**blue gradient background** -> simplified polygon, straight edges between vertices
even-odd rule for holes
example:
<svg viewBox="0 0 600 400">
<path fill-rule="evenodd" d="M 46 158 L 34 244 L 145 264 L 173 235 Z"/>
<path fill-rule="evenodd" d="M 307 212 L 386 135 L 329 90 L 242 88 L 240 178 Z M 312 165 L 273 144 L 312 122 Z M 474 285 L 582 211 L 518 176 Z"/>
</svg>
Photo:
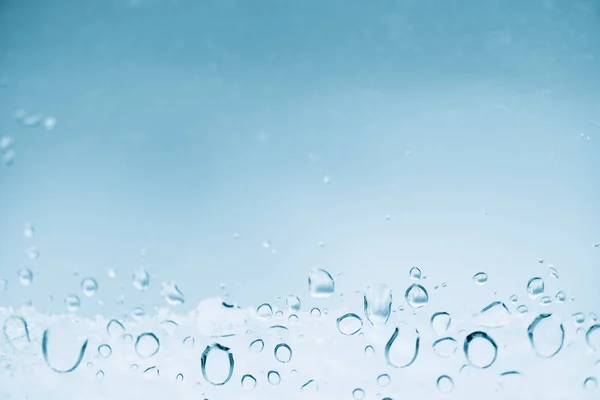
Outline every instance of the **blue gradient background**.
<svg viewBox="0 0 600 400">
<path fill-rule="evenodd" d="M 8 290 L 0 295 L 1 305 L 18 305 L 27 297 L 40 309 L 64 310 L 64 295 L 78 292 L 82 276 L 95 276 L 101 285 L 96 299 L 83 299 L 81 313 L 128 311 L 142 302 L 149 306 L 165 304 L 158 294 L 161 280 L 176 279 L 191 308 L 202 298 L 220 295 L 219 283 L 225 282 L 232 301 L 250 305 L 291 293 L 305 293 L 307 272 L 315 264 L 336 274 L 339 291 L 351 291 L 373 282 L 386 282 L 402 293 L 412 264 L 422 267 L 430 285 L 446 282 L 458 297 L 476 271 L 487 271 L 492 288 L 504 296 L 524 292 L 528 277 L 545 274 L 548 262 L 558 267 L 566 294 L 597 309 L 600 250 L 592 245 L 600 240 L 600 127 L 593 123 L 600 121 L 600 3 L 589 0 L 564 1 L 314 1 L 54 0 L 0 0 L 0 74 L 7 82 L 0 90 L 0 136 L 12 136 L 17 157 L 13 166 L 0 168 L 0 275 L 9 280 Z M 55 130 L 22 126 L 13 116 L 17 108 L 58 118 Z M 149 292 L 139 294 L 131 285 L 132 271 L 141 264 L 153 275 Z M 16 271 L 27 266 L 37 274 L 31 287 L 20 287 Z M 30 220 L 37 229 L 33 240 L 22 237 L 23 224 Z M 38 261 L 29 260 L 25 249 L 33 243 L 42 253 Z M 114 282 L 106 277 L 109 267 L 118 270 Z M 114 305 L 119 294 L 125 294 L 125 305 Z M 269 239 L 276 253 L 261 247 Z"/>
</svg>

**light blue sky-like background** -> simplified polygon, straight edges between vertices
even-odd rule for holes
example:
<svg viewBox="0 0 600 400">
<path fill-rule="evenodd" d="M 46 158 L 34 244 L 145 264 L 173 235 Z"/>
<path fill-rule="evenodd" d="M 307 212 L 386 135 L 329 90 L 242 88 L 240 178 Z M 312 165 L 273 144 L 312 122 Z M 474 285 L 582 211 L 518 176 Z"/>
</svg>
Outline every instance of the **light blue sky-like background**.
<svg viewBox="0 0 600 400">
<path fill-rule="evenodd" d="M 15 165 L 0 168 L 0 276 L 9 280 L 7 292 L 0 294 L 0 305 L 18 305 L 27 297 L 40 309 L 64 310 L 64 295 L 79 292 L 81 278 L 94 275 L 100 286 L 96 299 L 83 299 L 81 313 L 128 311 L 142 302 L 150 306 L 164 304 L 158 293 L 161 281 L 175 279 L 191 307 L 204 298 L 220 295 L 219 283 L 225 282 L 232 301 L 250 305 L 292 293 L 305 294 L 307 273 L 315 265 L 336 273 L 339 291 L 349 292 L 373 282 L 385 282 L 402 294 L 412 265 L 422 266 L 430 287 L 445 281 L 458 298 L 476 271 L 485 270 L 500 297 L 524 292 L 528 277 L 545 274 L 548 263 L 560 270 L 563 289 L 593 310 L 599 307 L 600 249 L 592 246 L 600 240 L 600 125 L 600 71 L 600 5 L 594 1 L 410 1 L 216 1 L 137 0 L 75 1 L 0 0 L 0 135 L 14 138 Z M 58 118 L 55 130 L 25 126 L 12 116 L 17 109 Z M 131 285 L 132 271 L 141 264 L 152 274 L 150 291 L 141 295 Z M 32 286 L 20 287 L 16 271 L 27 266 L 36 273 Z M 25 239 L 21 231 L 28 220 L 37 228 L 34 239 Z M 29 261 L 25 250 L 33 244 L 41 251 L 39 261 Z M 115 281 L 106 276 L 110 267 L 118 271 Z M 125 304 L 117 307 L 114 300 L 124 294 Z M 277 253 L 261 246 L 268 239 Z"/>
</svg>

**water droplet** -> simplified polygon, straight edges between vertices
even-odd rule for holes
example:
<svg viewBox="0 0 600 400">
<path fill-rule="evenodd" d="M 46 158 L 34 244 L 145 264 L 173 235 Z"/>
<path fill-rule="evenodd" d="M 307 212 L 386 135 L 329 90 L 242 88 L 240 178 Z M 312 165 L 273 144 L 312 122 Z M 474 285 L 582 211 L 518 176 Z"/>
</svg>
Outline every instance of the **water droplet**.
<svg viewBox="0 0 600 400">
<path fill-rule="evenodd" d="M 472 278 L 474 283 L 478 285 L 483 285 L 487 282 L 488 278 L 488 277 L 487 273 L 483 272 L 478 272 Z"/>
<path fill-rule="evenodd" d="M 124 342 L 128 343 L 132 343 L 133 341 L 133 336 L 131 334 L 127 333 L 128 334 L 124 334 L 122 338 Z"/>
<path fill-rule="evenodd" d="M 118 338 L 122 337 L 126 330 L 122 323 L 115 319 L 111 319 L 107 324 L 106 329 L 108 335 L 112 338 Z"/>
<path fill-rule="evenodd" d="M 367 319 L 373 326 L 383 326 L 388 320 L 391 314 L 392 300 L 392 291 L 390 287 L 384 284 L 376 284 L 368 287 L 364 294 L 363 300 L 364 308 L 364 312 Z"/>
<path fill-rule="evenodd" d="M 39 258 L 40 254 L 39 250 L 34 246 L 31 246 L 27 248 L 27 253 L 30 259 L 35 260 L 36 260 Z"/>
<path fill-rule="evenodd" d="M 564 303 L 566 300 L 566 295 L 564 292 L 560 291 L 556 293 L 555 299 L 556 303 Z"/>
<path fill-rule="evenodd" d="M 437 380 L 436 384 L 439 391 L 443 393 L 448 393 L 452 391 L 454 387 L 454 383 L 452 379 L 447 375 L 441 375 Z"/>
<path fill-rule="evenodd" d="M 369 356 L 373 356 L 375 354 L 375 350 L 373 346 L 369 345 L 367 345 L 364 350 L 365 355 Z"/>
<path fill-rule="evenodd" d="M 293 325 L 297 323 L 298 321 L 298 316 L 295 314 L 290 314 L 288 318 L 288 323 L 291 325 Z"/>
<path fill-rule="evenodd" d="M 378 385 L 383 387 L 387 386 L 391 383 L 391 379 L 389 375 L 387 374 L 382 374 L 377 377 L 377 381 Z"/>
<path fill-rule="evenodd" d="M 102 345 L 98 346 L 98 352 L 99 356 L 103 358 L 107 358 L 111 356 L 112 352 L 112 347 L 107 344 L 100 344 Z"/>
<path fill-rule="evenodd" d="M 147 290 L 150 282 L 150 276 L 148 272 L 144 269 L 140 267 L 134 272 L 133 277 L 133 286 L 137 289 L 142 292 Z"/>
<path fill-rule="evenodd" d="M 552 266 L 550 266 L 548 270 L 549 276 L 555 278 L 555 279 L 559 279 L 559 274 L 556 268 Z"/>
<path fill-rule="evenodd" d="M 105 374 L 103 370 L 98 370 L 96 374 L 96 378 L 100 380 L 104 378 Z"/>
<path fill-rule="evenodd" d="M 405 291 L 405 298 L 407 302 L 411 307 L 415 308 L 419 308 L 424 306 L 428 303 L 429 299 L 428 294 L 426 290 L 422 285 L 417 284 L 413 284 Z"/>
<path fill-rule="evenodd" d="M 323 183 L 327 185 L 329 185 L 331 182 L 331 177 L 329 175 L 325 175 L 323 178 Z"/>
<path fill-rule="evenodd" d="M 44 119 L 43 124 L 45 129 L 48 130 L 53 130 L 56 126 L 57 122 L 56 118 L 49 116 L 45 118 Z"/>
<path fill-rule="evenodd" d="M 592 348 L 596 350 L 600 350 L 600 324 L 597 324 L 593 325 L 587 330 L 586 335 L 586 341 L 588 345 Z"/>
<path fill-rule="evenodd" d="M 315 298 L 323 298 L 331 296 L 333 294 L 335 285 L 334 280 L 330 274 L 326 271 L 322 269 L 313 268 L 309 274 L 308 281 L 309 291 L 311 296 Z"/>
<path fill-rule="evenodd" d="M 417 267 L 412 267 L 409 272 L 409 275 L 410 279 L 415 280 L 419 280 L 422 278 L 422 274 L 421 270 Z"/>
<path fill-rule="evenodd" d="M 348 313 L 341 316 L 337 319 L 337 325 L 339 332 L 345 335 L 353 335 L 357 333 L 362 329 L 363 323 L 361 318 L 357 315 L 353 313 Z"/>
<path fill-rule="evenodd" d="M 13 144 L 13 139 L 10 137 L 7 136 L 0 138 L 0 151 L 4 151 L 10 148 Z"/>
<path fill-rule="evenodd" d="M 539 277 L 534 277 L 529 280 L 527 285 L 527 289 L 530 299 L 534 299 L 540 296 L 544 291 L 545 287 L 543 279 Z"/>
<path fill-rule="evenodd" d="M 414 345 L 411 345 L 412 340 L 396 340 L 400 332 L 399 328 L 395 328 L 394 332 L 388 341 L 385 346 L 384 352 L 387 363 L 393 367 L 398 368 L 406 368 L 413 364 L 417 357 L 419 352 L 420 340 L 420 336 L 418 331 L 415 331 L 416 336 L 414 338 Z"/>
<path fill-rule="evenodd" d="M 363 400 L 365 397 L 365 393 L 363 389 L 357 388 L 353 390 L 352 395 L 355 400 Z"/>
<path fill-rule="evenodd" d="M 584 323 L 585 321 L 585 314 L 581 313 L 582 312 L 579 312 L 572 314 L 572 318 L 574 325 L 578 326 Z"/>
<path fill-rule="evenodd" d="M 254 354 L 256 354 L 261 353 L 264 348 L 264 341 L 261 339 L 256 339 L 250 343 L 249 348 L 250 352 Z"/>
<path fill-rule="evenodd" d="M 59 369 L 53 366 L 50 361 L 48 344 L 49 336 L 49 331 L 50 330 L 46 329 L 43 334 L 42 341 L 42 351 L 44 359 L 49 368 L 51 368 L 54 372 L 59 373 L 69 373 L 75 370 L 80 364 L 84 356 L 88 343 L 88 339 L 85 340 L 81 347 L 79 351 L 78 357 L 76 358 L 75 362 L 71 367 L 63 369 Z M 61 356 L 63 356 L 65 352 L 61 352 Z"/>
<path fill-rule="evenodd" d="M 299 298 L 296 296 L 291 295 L 286 297 L 286 305 L 290 311 L 295 313 L 299 311 L 301 306 L 301 302 Z"/>
<path fill-rule="evenodd" d="M 589 377 L 585 379 L 583 385 L 584 389 L 588 391 L 592 391 L 596 390 L 597 386 L 597 382 L 596 378 L 592 377 Z"/>
<path fill-rule="evenodd" d="M 284 343 L 280 343 L 275 346 L 274 353 L 275 357 L 278 361 L 282 363 L 286 363 L 290 361 L 292 357 L 292 350 L 288 344 Z"/>
<path fill-rule="evenodd" d="M 169 305 L 180 305 L 184 303 L 185 299 L 183 294 L 177 286 L 175 281 L 169 281 L 161 283 L 161 294 L 165 300 Z"/>
<path fill-rule="evenodd" d="M 149 358 L 155 355 L 159 351 L 160 347 L 160 342 L 157 336 L 153 333 L 149 332 L 146 332 L 139 335 L 136 340 L 135 344 L 135 348 L 136 352 L 140 357 L 145 358 Z"/>
<path fill-rule="evenodd" d="M 545 306 L 547 306 L 551 304 L 552 302 L 552 298 L 549 296 L 542 296 L 540 299 L 540 305 Z"/>
<path fill-rule="evenodd" d="M 178 373 L 176 377 L 176 381 L 178 382 L 182 382 L 184 379 L 184 375 L 182 373 Z"/>
<path fill-rule="evenodd" d="M 539 264 L 543 264 L 544 263 L 544 259 L 542 258 L 538 258 L 537 261 Z"/>
<path fill-rule="evenodd" d="M 112 269 L 109 269 L 108 272 L 108 277 L 112 279 L 114 279 L 116 276 L 116 270 Z"/>
<path fill-rule="evenodd" d="M 160 376 L 160 371 L 156 366 L 152 366 L 145 369 L 142 374 L 143 374 L 146 379 L 153 379 L 159 376 Z"/>
<path fill-rule="evenodd" d="M 139 368 L 137 364 L 133 363 L 135 364 L 131 364 L 130 367 L 130 368 L 132 371 L 136 371 Z"/>
<path fill-rule="evenodd" d="M 18 274 L 20 283 L 20 284 L 24 286 L 27 286 L 31 284 L 33 280 L 33 274 L 31 270 L 27 269 L 21 269 Z"/>
<path fill-rule="evenodd" d="M 8 280 L 4 279 L 5 278 L 0 278 L 0 292 L 5 292 L 7 290 L 8 284 Z"/>
<path fill-rule="evenodd" d="M 313 318 L 319 318 L 321 316 L 321 312 L 320 309 L 315 307 L 311 309 L 310 314 Z"/>
<path fill-rule="evenodd" d="M 510 295 L 510 299 L 511 303 L 516 303 L 518 301 L 518 297 L 516 295 L 512 295 L 511 297 Z"/>
<path fill-rule="evenodd" d="M 279 385 L 281 381 L 281 379 L 280 374 L 276 371 L 272 370 L 267 373 L 267 377 L 268 381 L 271 385 Z"/>
<path fill-rule="evenodd" d="M 498 301 L 494 301 L 487 306 L 482 309 L 477 317 L 477 322 L 479 326 L 490 328 L 497 328 L 508 325 L 510 321 L 511 314 L 507 306 L 502 302 Z"/>
<path fill-rule="evenodd" d="M 437 340 L 433 342 L 432 347 L 434 352 L 438 355 L 442 357 L 448 358 L 455 354 L 458 347 L 458 342 L 454 338 L 450 337 L 445 337 Z"/>
<path fill-rule="evenodd" d="M 487 333 L 480 331 L 475 331 L 466 336 L 463 347 L 463 350 L 466 358 L 470 365 L 477 368 L 482 369 L 490 367 L 496 360 L 498 348 L 495 342 Z"/>
<path fill-rule="evenodd" d="M 98 285 L 96 281 L 92 278 L 86 278 L 82 280 L 81 287 L 83 294 L 87 297 L 93 297 L 96 292 L 98 288 Z"/>
<path fill-rule="evenodd" d="M 526 314 L 528 311 L 528 307 L 525 305 L 520 305 L 517 307 L 517 311 L 521 314 Z"/>
<path fill-rule="evenodd" d="M 527 332 L 531 346 L 540 357 L 546 358 L 550 358 L 556 355 L 562 348 L 564 342 L 565 332 L 562 323 L 553 319 L 552 314 L 548 313 L 546 314 L 539 314 L 527 328 Z"/>
<path fill-rule="evenodd" d="M 257 308 L 256 312 L 259 318 L 265 319 L 269 319 L 273 316 L 273 311 L 271 305 L 267 303 L 264 303 L 257 307 Z"/>
<path fill-rule="evenodd" d="M 255 378 L 251 375 L 250 374 L 246 374 L 242 376 L 241 381 L 241 385 L 244 390 L 248 390 L 249 391 L 253 390 L 256 386 L 257 382 Z"/>
<path fill-rule="evenodd" d="M 195 338 L 191 336 L 187 336 L 183 339 L 182 344 L 188 348 L 190 348 L 194 347 L 195 343 Z"/>
<path fill-rule="evenodd" d="M 23 230 L 23 236 L 26 238 L 32 238 L 35 234 L 35 229 L 33 225 L 31 223 L 27 222 L 28 223 L 25 223 Z"/>
<path fill-rule="evenodd" d="M 202 374 L 205 380 L 213 385 L 218 386 L 224 385 L 231 379 L 234 368 L 234 358 L 229 348 L 217 343 L 215 343 L 206 347 L 201 356 L 201 366 Z M 208 363 L 210 355 L 212 362 Z M 208 377 L 212 374 L 212 378 Z"/>
<path fill-rule="evenodd" d="M 24 349 L 30 342 L 30 337 L 28 325 L 24 318 L 14 315 L 9 317 L 4 321 L 3 328 L 3 332 L 6 339 L 9 344 L 15 349 L 20 351 Z"/>
<path fill-rule="evenodd" d="M 437 312 L 432 315 L 430 319 L 430 324 L 433 329 L 438 335 L 442 335 L 449 329 L 451 322 L 451 317 L 448 312 L 443 311 Z"/>
<path fill-rule="evenodd" d="M 318 384 L 315 380 L 311 379 L 304 383 L 301 387 L 301 392 L 309 393 L 313 393 L 318 392 Z"/>
<path fill-rule="evenodd" d="M 69 312 L 75 312 L 80 308 L 81 302 L 78 296 L 74 295 L 68 295 L 65 299 L 65 303 L 66 307 Z"/>
<path fill-rule="evenodd" d="M 141 307 L 135 307 L 131 312 L 132 317 L 137 320 L 141 319 L 145 314 L 145 310 Z"/>
</svg>

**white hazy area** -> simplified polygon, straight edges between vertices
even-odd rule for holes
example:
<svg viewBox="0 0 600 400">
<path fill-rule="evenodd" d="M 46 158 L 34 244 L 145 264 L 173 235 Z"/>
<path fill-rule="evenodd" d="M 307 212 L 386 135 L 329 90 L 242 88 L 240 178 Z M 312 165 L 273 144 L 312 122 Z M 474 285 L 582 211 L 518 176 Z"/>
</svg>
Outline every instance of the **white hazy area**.
<svg viewBox="0 0 600 400">
<path fill-rule="evenodd" d="M 121 320 L 124 331 L 115 323 L 107 330 L 110 318 L 99 316 L 93 319 L 75 315 L 47 315 L 27 306 L 19 309 L 0 308 L 0 320 L 3 326 L 0 343 L 0 398 L 5 399 L 202 399 L 483 399 L 597 399 L 600 393 L 593 379 L 600 379 L 599 353 L 600 329 L 587 334 L 596 322 L 592 310 L 584 310 L 585 321 L 575 322 L 573 315 L 579 306 L 576 300 L 568 297 L 564 303 L 555 303 L 551 278 L 546 278 L 546 295 L 552 296 L 553 303 L 545 306 L 525 294 L 515 302 L 474 283 L 471 291 L 453 292 L 451 287 L 429 288 L 429 303 L 415 310 L 406 303 L 403 289 L 393 291 L 392 313 L 386 323 L 374 327 L 364 315 L 362 292 L 358 291 L 323 299 L 303 297 L 297 320 L 289 317 L 294 311 L 273 303 L 273 315 L 268 318 L 257 316 L 256 307 L 225 307 L 221 298 L 203 300 L 192 313 L 176 313 L 176 307 L 160 309 L 139 319 L 128 317 Z M 229 348 L 234 361 L 232 376 L 224 385 L 213 385 L 203 376 L 201 362 L 203 350 L 215 343 Z M 205 374 L 216 383 L 225 381 L 230 369 L 227 352 L 215 349 L 206 357 Z M 349 312 L 355 313 L 363 320 L 362 329 L 354 335 L 343 335 L 338 329 L 337 318 Z M 475 367 L 493 362 L 494 350 L 490 343 L 481 338 L 471 341 L 468 359 L 463 350 L 466 336 L 475 331 L 484 331 L 497 343 L 497 356 L 492 365 L 484 369 Z M 396 328 L 400 329 L 398 337 L 390 347 L 389 358 L 396 365 L 406 365 L 414 356 L 416 338 L 420 348 L 413 364 L 404 368 L 393 367 L 386 361 L 385 346 Z M 434 329 L 430 321 L 432 313 L 446 310 L 451 316 L 450 326 Z M 278 343 L 286 343 L 292 350 L 291 359 L 279 361 L 273 352 Z M 456 351 L 451 345 L 437 352 L 432 347 L 433 341 L 446 336 L 457 340 Z M 526 329 L 540 313 L 553 313 L 533 329 L 535 348 L 530 342 Z M 443 298 L 465 298 L 467 305 L 445 310 Z M 156 348 L 149 335 L 141 338 L 137 351 L 135 344 L 138 336 L 146 332 L 152 332 L 160 341 L 159 351 L 148 357 Z M 54 370 L 68 370 L 74 366 L 85 339 L 88 344 L 80 364 L 72 372 L 59 373 Z M 242 376 L 251 374 L 257 380 L 254 388 L 242 385 Z M 442 374 L 450 377 L 454 385 L 444 386 L 438 387 L 437 382 Z M 251 350 L 250 343 L 262 339 L 265 347 L 259 352 Z M 493 301 L 502 301 L 506 306 L 498 305 L 481 314 L 481 310 Z M 47 335 L 47 357 L 41 352 L 44 331 Z M 518 313 L 517 307 L 524 304 L 529 308 L 527 314 Z M 320 305 L 321 316 L 316 317 L 310 310 Z M 269 371 L 276 371 L 280 377 L 279 384 L 272 373 L 269 383 Z M 112 348 L 110 355 L 99 347 L 106 344 Z M 24 329 L 23 320 L 28 324 L 29 339 Z M 565 333 L 561 348 L 561 323 Z M 377 378 L 388 373 L 389 381 Z M 362 398 L 355 388 L 365 391 Z"/>
</svg>

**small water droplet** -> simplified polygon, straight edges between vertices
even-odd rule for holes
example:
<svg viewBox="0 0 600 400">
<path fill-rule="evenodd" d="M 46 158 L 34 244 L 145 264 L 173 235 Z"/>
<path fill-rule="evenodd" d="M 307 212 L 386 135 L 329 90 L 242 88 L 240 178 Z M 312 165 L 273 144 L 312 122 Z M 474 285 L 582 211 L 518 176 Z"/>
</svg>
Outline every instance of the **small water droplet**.
<svg viewBox="0 0 600 400">
<path fill-rule="evenodd" d="M 27 222 L 28 223 L 25 223 L 23 230 L 23 236 L 26 238 L 32 238 L 35 234 L 35 229 L 33 225 L 31 223 Z"/>
<path fill-rule="evenodd" d="M 116 270 L 112 269 L 109 269 L 108 272 L 108 277 L 112 279 L 114 279 L 116 276 Z"/>
<path fill-rule="evenodd" d="M 391 382 L 391 379 L 389 375 L 387 374 L 382 374 L 377 377 L 377 381 L 378 385 L 384 387 L 388 386 Z"/>
<path fill-rule="evenodd" d="M 516 303 L 518 300 L 518 296 L 514 295 L 511 295 L 510 298 L 511 303 Z"/>
<path fill-rule="evenodd" d="M 310 314 L 313 318 L 319 318 L 321 316 L 321 312 L 320 309 L 315 307 L 311 309 Z"/>
<path fill-rule="evenodd" d="M 31 270 L 27 269 L 21 269 L 18 274 L 20 283 L 20 284 L 24 286 L 27 286 L 31 284 L 33 280 L 33 274 Z"/>
<path fill-rule="evenodd" d="M 134 272 L 133 277 L 133 286 L 137 289 L 142 292 L 147 290 L 150 282 L 150 276 L 148 272 L 144 269 L 140 267 Z"/>
<path fill-rule="evenodd" d="M 494 340 L 486 333 L 482 331 L 475 331 L 466 336 L 463 347 L 464 354 L 469 364 L 476 368 L 483 369 L 490 367 L 495 361 L 497 357 L 498 348 Z"/>
<path fill-rule="evenodd" d="M 266 303 L 260 304 L 257 308 L 256 312 L 259 318 L 264 319 L 269 319 L 271 318 L 273 314 L 273 310 L 270 304 Z"/>
<path fill-rule="evenodd" d="M 301 302 L 300 300 L 297 296 L 291 295 L 286 297 L 286 305 L 290 311 L 295 313 L 299 311 L 301 306 Z"/>
<path fill-rule="evenodd" d="M 596 390 L 597 386 L 597 382 L 596 378 L 592 377 L 589 377 L 585 379 L 583 385 L 584 389 L 588 391 L 592 391 Z"/>
<path fill-rule="evenodd" d="M 133 363 L 135 364 L 131 364 L 130 367 L 130 368 L 132 371 L 136 371 L 139 368 L 137 364 Z"/>
<path fill-rule="evenodd" d="M 110 345 L 106 344 L 100 344 L 102 345 L 98 346 L 98 352 L 99 356 L 103 358 L 107 358 L 111 356 L 112 352 L 112 349 Z"/>
<path fill-rule="evenodd" d="M 564 342 L 565 332 L 562 323 L 553 319 L 552 314 L 549 313 L 545 314 L 539 314 L 527 328 L 527 332 L 530 343 L 531 346 L 540 357 L 546 358 L 550 358 L 556 355 L 562 348 Z"/>
<path fill-rule="evenodd" d="M 483 285 L 487 282 L 488 278 L 488 277 L 487 273 L 483 272 L 478 272 L 472 278 L 474 283 L 478 285 Z"/>
<path fill-rule="evenodd" d="M 489 328 L 497 328 L 508 325 L 510 321 L 511 314 L 507 306 L 502 302 L 498 301 L 494 301 L 487 306 L 482 309 L 477 317 L 479 326 Z"/>
<path fill-rule="evenodd" d="M 530 299 L 534 299 L 540 296 L 544 291 L 545 287 L 543 279 L 539 277 L 534 277 L 529 280 L 527 284 L 527 289 Z"/>
<path fill-rule="evenodd" d="M 353 313 L 348 313 L 341 316 L 337 319 L 337 325 L 339 332 L 343 334 L 348 336 L 353 335 L 357 333 L 362 329 L 363 325 L 362 319 L 357 315 Z"/>
<path fill-rule="evenodd" d="M 542 296 L 540 299 L 540 305 L 545 306 L 547 306 L 551 304 L 552 302 L 552 298 L 549 296 Z"/>
<path fill-rule="evenodd" d="M 272 370 L 267 373 L 267 378 L 268 382 L 272 385 L 279 385 L 281 381 L 281 379 L 280 374 L 276 371 Z"/>
<path fill-rule="evenodd" d="M 244 390 L 248 390 L 249 391 L 253 390 L 256 386 L 257 382 L 255 378 L 251 375 L 250 374 L 246 374 L 242 376 L 241 381 L 241 385 Z"/>
<path fill-rule="evenodd" d="M 161 288 L 161 294 L 165 300 L 169 305 L 180 305 L 184 303 L 185 299 L 183 294 L 177 286 L 175 281 L 168 281 L 162 283 Z"/>
<path fill-rule="evenodd" d="M 69 312 L 75 312 L 80 308 L 81 302 L 78 296 L 74 295 L 68 295 L 65 299 L 65 303 L 66 307 Z"/>
<path fill-rule="evenodd" d="M 131 315 L 134 319 L 139 320 L 145 315 L 145 310 L 141 307 L 136 307 L 131 311 Z"/>
<path fill-rule="evenodd" d="M 313 268 L 309 274 L 308 281 L 309 291 L 311 296 L 315 298 L 323 298 L 331 296 L 334 292 L 335 285 L 334 280 L 330 274 L 326 271 L 322 269 Z"/>
<path fill-rule="evenodd" d="M 143 358 L 149 358 L 155 355 L 159 351 L 160 347 L 160 342 L 157 336 L 153 333 L 149 332 L 146 332 L 139 335 L 136 340 L 135 345 L 135 350 L 138 355 Z"/>
<path fill-rule="evenodd" d="M 288 318 L 288 323 L 291 325 L 293 325 L 297 323 L 298 321 L 298 316 L 295 314 L 290 314 Z"/>
<path fill-rule="evenodd" d="M 421 270 L 417 267 L 412 267 L 409 272 L 410 279 L 415 280 L 419 280 L 422 278 L 422 274 Z"/>
<path fill-rule="evenodd" d="M 106 329 L 108 335 L 112 338 L 118 338 L 122 337 L 126 330 L 122 323 L 115 319 L 111 319 L 107 324 Z"/>
<path fill-rule="evenodd" d="M 69 373 L 75 370 L 80 364 L 84 356 L 88 343 L 88 339 L 85 340 L 80 349 L 77 357 L 74 363 L 71 367 L 63 369 L 59 369 L 53 366 L 50 360 L 49 353 L 48 343 L 50 334 L 48 329 L 46 329 L 43 334 L 42 341 L 42 351 L 44 359 L 49 368 L 51 368 L 54 372 L 63 374 L 64 373 Z"/>
<path fill-rule="evenodd" d="M 176 377 L 176 381 L 178 382 L 182 382 L 184 379 L 184 375 L 182 373 L 178 373 Z"/>
<path fill-rule="evenodd" d="M 432 347 L 433 351 L 438 355 L 445 358 L 452 357 L 450 356 L 454 355 L 458 347 L 458 342 L 454 338 L 450 337 L 445 337 L 437 340 L 433 342 Z"/>
<path fill-rule="evenodd" d="M 53 130 L 56 126 L 57 122 L 56 118 L 49 116 L 45 118 L 44 117 L 43 125 L 46 130 Z"/>
<path fill-rule="evenodd" d="M 188 348 L 190 348 L 194 347 L 195 343 L 195 338 L 192 336 L 187 336 L 183 339 L 182 344 Z"/>
<path fill-rule="evenodd" d="M 331 177 L 329 175 L 325 175 L 323 178 L 323 183 L 327 185 L 329 185 L 331 182 Z"/>
<path fill-rule="evenodd" d="M 86 297 L 90 297 L 94 296 L 98 288 L 98 285 L 96 281 L 92 278 L 86 278 L 82 280 L 81 287 L 83 293 Z"/>
<path fill-rule="evenodd" d="M 355 400 L 363 400 L 365 397 L 365 393 L 363 389 L 357 388 L 353 390 L 352 395 Z"/>
<path fill-rule="evenodd" d="M 552 266 L 550 266 L 548 270 L 549 276 L 555 278 L 555 279 L 559 279 L 559 274 L 556 268 Z"/>
<path fill-rule="evenodd" d="M 438 390 L 442 393 L 448 393 L 452 391 L 454 387 L 454 383 L 452 379 L 447 375 L 443 375 L 438 378 L 436 383 Z"/>
<path fill-rule="evenodd" d="M 8 284 L 8 280 L 3 278 L 0 278 L 0 292 L 5 292 L 7 290 Z"/>
<path fill-rule="evenodd" d="M 597 243 L 594 243 L 593 247 L 596 248 L 600 248 L 600 242 L 595 242 Z"/>
<path fill-rule="evenodd" d="M 572 314 L 572 318 L 574 325 L 578 326 L 583 324 L 585 321 L 585 314 L 581 313 L 582 312 L 579 312 Z"/>
<path fill-rule="evenodd" d="M 221 386 L 227 383 L 231 379 L 234 368 L 234 358 L 229 348 L 217 343 L 215 343 L 206 347 L 201 356 L 201 368 L 202 374 L 205 380 L 215 386 Z M 209 356 L 217 358 L 209 363 Z M 213 378 L 208 378 L 210 374 Z M 215 376 L 220 378 L 216 380 Z"/>
<path fill-rule="evenodd" d="M 103 370 L 98 370 L 96 374 L 96 378 L 99 379 L 99 380 L 104 378 L 105 374 Z"/>
<path fill-rule="evenodd" d="M 426 290 L 422 285 L 417 284 L 413 284 L 405 291 L 405 298 L 408 304 L 413 308 L 419 308 L 424 306 L 428 303 L 429 299 L 428 294 Z"/>
<path fill-rule="evenodd" d="M 537 261 L 539 264 L 543 264 L 544 263 L 544 259 L 542 258 L 538 258 Z"/>
<path fill-rule="evenodd" d="M 440 311 L 442 312 L 437 312 L 432 315 L 430 319 L 430 324 L 433 329 L 438 335 L 442 335 L 449 329 L 451 322 L 451 317 L 449 313 L 444 311 Z"/>
<path fill-rule="evenodd" d="M 373 326 L 382 326 L 386 324 L 391 314 L 392 300 L 392 291 L 390 287 L 384 284 L 376 284 L 368 287 L 364 294 L 363 300 L 364 308 L 364 312 L 367 319 Z"/>
<path fill-rule="evenodd" d="M 27 248 L 27 255 L 28 255 L 30 259 L 35 260 L 39 259 L 40 255 L 40 253 L 38 249 L 35 246 L 31 246 Z"/>
<path fill-rule="evenodd" d="M 250 343 L 249 348 L 250 352 L 254 354 L 256 354 L 261 353 L 264 348 L 264 341 L 261 339 L 256 339 Z"/>
<path fill-rule="evenodd" d="M 369 356 L 373 356 L 375 354 L 375 350 L 373 346 L 369 345 L 367 345 L 364 350 L 365 355 Z"/>
<path fill-rule="evenodd" d="M 528 307 L 525 305 L 520 305 L 517 307 L 517 311 L 521 314 L 526 314 L 528 311 Z"/>
<path fill-rule="evenodd" d="M 398 327 L 396 327 L 392 335 L 386 344 L 384 351 L 386 361 L 391 366 L 397 368 L 404 368 L 408 367 L 414 363 L 418 356 L 420 343 L 420 336 L 419 332 L 415 330 L 414 345 L 411 345 L 412 340 L 396 340 L 400 332 Z"/>
<path fill-rule="evenodd" d="M 292 350 L 290 346 L 285 343 L 280 343 L 275 346 L 274 351 L 274 355 L 277 361 L 278 361 L 282 363 L 286 363 L 290 361 L 292 357 Z"/>
<path fill-rule="evenodd" d="M 588 345 L 588 346 L 595 350 L 600 350 L 600 324 L 597 324 L 593 325 L 587 330 L 586 335 L 586 341 Z"/>
</svg>

